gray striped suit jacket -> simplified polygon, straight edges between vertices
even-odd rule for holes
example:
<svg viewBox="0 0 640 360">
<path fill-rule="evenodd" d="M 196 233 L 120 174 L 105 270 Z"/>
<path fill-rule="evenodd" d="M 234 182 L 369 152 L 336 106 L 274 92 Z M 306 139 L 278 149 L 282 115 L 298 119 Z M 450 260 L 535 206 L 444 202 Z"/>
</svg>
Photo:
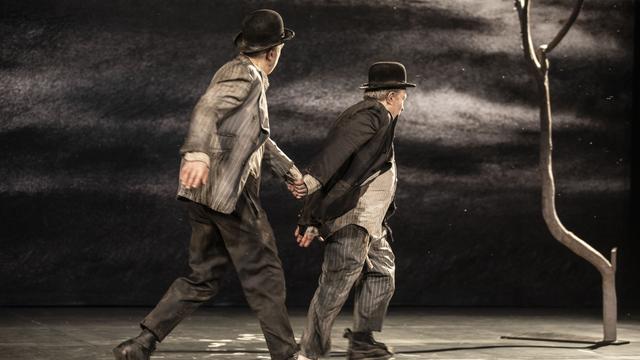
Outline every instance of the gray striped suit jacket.
<svg viewBox="0 0 640 360">
<path fill-rule="evenodd" d="M 215 74 L 208 88 L 197 104 L 192 114 L 188 133 L 184 144 L 179 151 L 183 155 L 188 152 L 199 152 L 207 154 L 210 160 L 209 177 L 207 184 L 196 189 L 187 189 L 180 184 L 177 197 L 203 204 L 216 211 L 229 214 L 234 210 L 245 183 L 249 158 L 260 146 L 264 146 L 263 160 L 269 165 L 274 173 L 284 178 L 293 166 L 293 162 L 280 150 L 274 141 L 269 138 L 269 118 L 265 92 L 268 85 L 267 76 L 244 55 L 239 55 L 221 67 Z"/>
</svg>

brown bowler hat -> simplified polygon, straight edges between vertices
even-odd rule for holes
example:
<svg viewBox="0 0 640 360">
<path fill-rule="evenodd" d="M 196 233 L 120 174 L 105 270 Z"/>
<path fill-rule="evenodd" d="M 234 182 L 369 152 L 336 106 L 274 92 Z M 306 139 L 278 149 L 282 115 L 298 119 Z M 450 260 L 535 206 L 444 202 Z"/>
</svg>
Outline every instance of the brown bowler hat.
<svg viewBox="0 0 640 360">
<path fill-rule="evenodd" d="M 272 47 L 280 44 L 293 38 L 295 34 L 292 30 L 284 27 L 283 19 L 278 12 L 268 9 L 261 9 L 252 12 L 243 19 L 242 24 L 242 31 L 235 36 L 234 43 L 241 53 L 253 53 L 268 49 Z"/>
<path fill-rule="evenodd" d="M 376 62 L 370 66 L 368 76 L 368 82 L 359 87 L 362 89 L 368 90 L 389 89 L 403 89 L 409 87 L 415 87 L 416 85 L 412 83 L 408 83 L 407 80 L 406 69 L 400 62 Z"/>
</svg>

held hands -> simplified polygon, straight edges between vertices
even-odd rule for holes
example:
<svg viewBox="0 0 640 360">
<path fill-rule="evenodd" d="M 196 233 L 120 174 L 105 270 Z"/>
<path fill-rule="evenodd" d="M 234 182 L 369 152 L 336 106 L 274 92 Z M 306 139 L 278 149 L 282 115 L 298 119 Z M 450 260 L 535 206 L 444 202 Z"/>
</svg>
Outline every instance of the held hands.
<svg viewBox="0 0 640 360">
<path fill-rule="evenodd" d="M 307 187 L 302 178 L 297 178 L 299 179 L 296 179 L 291 182 L 287 182 L 287 188 L 296 199 L 300 199 L 307 195 L 308 193 Z"/>
<path fill-rule="evenodd" d="M 313 226 L 308 226 L 304 232 L 304 236 L 301 232 L 301 227 L 297 225 L 294 235 L 299 246 L 305 248 L 309 246 L 316 237 L 320 241 L 324 241 L 317 228 Z"/>
<path fill-rule="evenodd" d="M 196 189 L 203 185 L 207 183 L 209 171 L 209 168 L 206 163 L 199 161 L 185 161 L 180 172 L 180 181 L 183 186 L 188 189 Z"/>
</svg>

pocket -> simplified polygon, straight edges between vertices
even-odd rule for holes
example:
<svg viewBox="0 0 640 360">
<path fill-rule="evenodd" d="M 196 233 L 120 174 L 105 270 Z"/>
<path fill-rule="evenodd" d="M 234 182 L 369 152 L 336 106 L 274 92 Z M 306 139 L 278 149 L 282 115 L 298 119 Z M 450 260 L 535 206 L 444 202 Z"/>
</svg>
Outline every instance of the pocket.
<svg viewBox="0 0 640 360">
<path fill-rule="evenodd" d="M 234 134 L 214 133 L 211 135 L 210 148 L 213 153 L 218 152 L 224 152 L 229 151 L 232 149 L 236 139 L 236 137 Z"/>
</svg>

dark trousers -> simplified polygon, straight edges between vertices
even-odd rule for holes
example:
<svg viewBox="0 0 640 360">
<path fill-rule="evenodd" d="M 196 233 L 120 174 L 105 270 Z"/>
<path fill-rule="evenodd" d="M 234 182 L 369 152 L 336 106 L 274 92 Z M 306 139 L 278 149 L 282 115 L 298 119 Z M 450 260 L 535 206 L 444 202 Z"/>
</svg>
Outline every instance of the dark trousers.
<svg viewBox="0 0 640 360">
<path fill-rule="evenodd" d="M 285 305 L 285 281 L 281 263 L 277 251 L 274 235 L 258 197 L 259 180 L 250 176 L 234 212 L 230 214 L 225 214 L 214 211 L 200 204 L 188 201 L 187 205 L 192 231 L 189 252 L 190 275 L 176 279 L 156 306 L 141 323 L 142 327 L 150 330 L 161 340 L 165 338 L 179 322 L 218 293 L 221 281 L 229 262 L 235 267 L 249 305 L 258 317 L 272 359 L 287 359 L 296 352 L 297 347 Z"/>
</svg>

